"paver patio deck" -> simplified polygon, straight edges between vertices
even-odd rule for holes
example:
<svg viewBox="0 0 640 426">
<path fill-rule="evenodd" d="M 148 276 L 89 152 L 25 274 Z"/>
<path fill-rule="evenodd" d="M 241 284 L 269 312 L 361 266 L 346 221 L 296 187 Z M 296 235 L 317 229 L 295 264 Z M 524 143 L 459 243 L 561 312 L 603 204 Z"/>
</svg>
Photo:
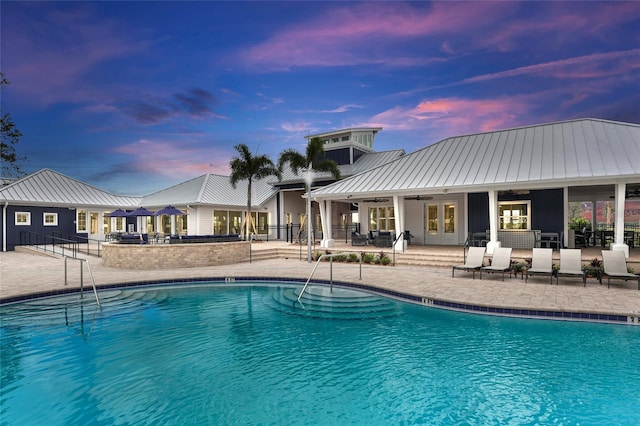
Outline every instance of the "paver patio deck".
<svg viewBox="0 0 640 426">
<path fill-rule="evenodd" d="M 640 293 L 635 282 L 616 282 L 609 288 L 590 278 L 584 288 L 581 279 L 560 279 L 559 285 L 550 285 L 547 277 L 530 277 L 527 283 L 519 277 L 502 280 L 484 274 L 483 279 L 472 279 L 470 273 L 458 272 L 455 278 L 451 278 L 451 268 L 441 268 L 399 265 L 395 266 L 362 265 L 362 281 L 358 264 L 333 263 L 333 279 L 371 286 L 417 296 L 427 299 L 489 307 L 590 313 L 626 316 L 636 324 L 640 315 Z M 101 258 L 89 257 L 89 262 L 97 285 L 154 280 L 217 277 L 274 277 L 306 279 L 314 265 L 297 258 L 264 260 L 223 266 L 146 271 L 116 269 L 103 267 Z M 78 288 L 80 284 L 79 262 L 70 260 L 68 264 L 68 284 L 64 285 L 64 260 L 44 255 L 14 251 L 0 253 L 0 300 L 20 295 L 54 291 L 59 289 Z M 314 278 L 328 280 L 330 271 L 328 262 L 319 266 Z M 260 244 L 260 249 L 283 247 L 286 242 L 269 242 Z M 636 249 L 633 253 L 635 263 L 640 255 Z M 85 289 L 90 281 L 85 270 Z"/>
</svg>

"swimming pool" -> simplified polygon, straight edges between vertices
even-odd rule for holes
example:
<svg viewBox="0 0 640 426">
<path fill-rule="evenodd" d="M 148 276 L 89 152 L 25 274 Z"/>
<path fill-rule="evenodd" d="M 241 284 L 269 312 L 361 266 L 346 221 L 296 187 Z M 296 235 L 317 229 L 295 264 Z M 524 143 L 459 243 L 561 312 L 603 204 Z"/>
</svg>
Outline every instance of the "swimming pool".
<svg viewBox="0 0 640 426">
<path fill-rule="evenodd" d="M 76 295 L 36 300 L 1 307 L 0 341 L 2 346 L 0 409 L 3 424 L 13 425 L 112 424 L 544 424 L 640 424 L 640 373 L 637 362 L 640 328 L 617 325 L 520 319 L 469 314 L 429 308 L 389 299 L 362 299 L 332 310 L 312 314 L 289 303 L 299 285 L 255 282 L 250 285 L 191 285 L 124 288 L 102 292 L 103 306 L 98 309 L 89 297 L 81 304 Z"/>
</svg>

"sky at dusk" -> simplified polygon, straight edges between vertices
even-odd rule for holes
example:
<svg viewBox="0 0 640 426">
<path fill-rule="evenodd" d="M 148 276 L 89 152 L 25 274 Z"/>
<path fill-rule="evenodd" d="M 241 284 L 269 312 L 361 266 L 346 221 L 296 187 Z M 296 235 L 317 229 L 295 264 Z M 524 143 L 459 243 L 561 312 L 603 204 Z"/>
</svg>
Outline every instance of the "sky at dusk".
<svg viewBox="0 0 640 426">
<path fill-rule="evenodd" d="M 1 25 L 0 68 L 11 83 L 2 92 L 2 111 L 10 113 L 23 135 L 15 150 L 28 159 L 22 165 L 26 173 L 48 168 L 120 195 L 145 195 L 206 173 L 227 175 L 235 144 L 246 143 L 254 154 L 268 154 L 275 163 L 280 152 L 290 147 L 304 152 L 306 135 L 349 127 L 382 126 L 374 147 L 378 151 L 401 148 L 410 152 L 451 136 L 578 118 L 597 118 L 640 123 L 640 2 L 215 2 L 160 2 L 138 1 L 100 2 L 15 2 L 3 0 L 0 4 Z"/>
</svg>

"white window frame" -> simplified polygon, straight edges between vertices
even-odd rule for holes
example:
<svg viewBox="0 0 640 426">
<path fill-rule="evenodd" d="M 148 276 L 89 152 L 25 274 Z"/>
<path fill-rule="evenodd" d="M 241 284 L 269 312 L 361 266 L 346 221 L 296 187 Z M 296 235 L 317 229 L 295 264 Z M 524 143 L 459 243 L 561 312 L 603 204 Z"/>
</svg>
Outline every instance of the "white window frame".
<svg viewBox="0 0 640 426">
<path fill-rule="evenodd" d="M 16 211 L 15 214 L 15 225 L 18 226 L 30 226 L 31 224 L 31 212 L 20 211 Z M 24 222 L 18 220 L 20 219 L 18 219 L 20 215 L 25 215 L 26 217 L 26 221 Z"/>
<path fill-rule="evenodd" d="M 76 212 L 76 232 L 81 233 L 87 233 L 88 231 L 88 226 L 89 214 L 87 210 L 83 209 L 78 209 Z M 84 212 L 84 228 L 80 228 L 80 214 Z"/>
<path fill-rule="evenodd" d="M 52 212 L 44 212 L 43 215 L 43 226 L 58 226 L 58 213 Z M 49 223 L 47 221 L 47 217 L 50 216 L 53 218 L 53 222 Z"/>
<path fill-rule="evenodd" d="M 499 230 L 508 230 L 512 229 L 525 230 L 531 230 L 531 200 L 516 200 L 512 201 L 500 201 L 498 204 L 498 208 Z M 510 228 L 503 226 L 503 220 L 505 216 L 500 215 L 501 207 L 503 205 L 518 205 L 516 204 L 527 205 L 527 214 L 516 216 L 519 218 L 526 218 L 526 228 Z M 509 218 L 516 217 L 510 214 Z"/>
</svg>

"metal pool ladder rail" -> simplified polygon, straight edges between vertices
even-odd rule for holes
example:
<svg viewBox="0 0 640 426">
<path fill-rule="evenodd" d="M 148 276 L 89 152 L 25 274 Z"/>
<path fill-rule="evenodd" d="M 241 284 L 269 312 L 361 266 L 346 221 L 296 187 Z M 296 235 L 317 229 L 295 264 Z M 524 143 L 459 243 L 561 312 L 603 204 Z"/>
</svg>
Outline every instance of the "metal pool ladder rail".
<svg viewBox="0 0 640 426">
<path fill-rule="evenodd" d="M 343 256 L 349 252 L 339 252 L 341 253 L 324 254 L 319 257 L 310 275 L 302 289 L 299 296 L 298 295 L 297 301 L 302 305 L 300 301 L 306 289 L 320 262 L 325 258 L 330 258 L 330 288 L 332 291 L 333 277 L 333 257 L 338 256 Z M 362 256 L 360 256 L 360 279 L 362 279 Z"/>
<path fill-rule="evenodd" d="M 83 263 L 87 262 L 86 263 L 92 283 L 92 286 L 97 305 L 101 307 L 101 305 L 97 291 L 94 277 L 91 270 L 89 262 L 85 259 L 73 257 L 69 257 L 65 256 L 65 285 L 67 285 L 67 260 L 69 258 L 78 260 L 81 262 L 80 275 L 80 284 L 81 290 L 80 294 L 82 299 L 84 292 L 83 277 Z"/>
</svg>

